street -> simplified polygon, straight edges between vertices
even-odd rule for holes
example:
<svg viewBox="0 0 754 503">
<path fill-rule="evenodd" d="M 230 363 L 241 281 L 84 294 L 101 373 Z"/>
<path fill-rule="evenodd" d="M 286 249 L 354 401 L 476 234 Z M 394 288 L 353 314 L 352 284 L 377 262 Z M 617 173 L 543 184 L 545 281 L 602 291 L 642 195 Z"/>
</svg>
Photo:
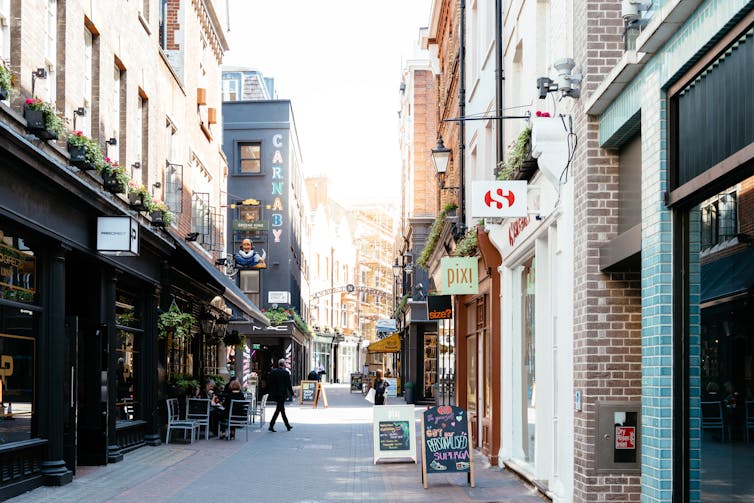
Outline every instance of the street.
<svg viewBox="0 0 754 503">
<path fill-rule="evenodd" d="M 541 502 L 547 500 L 508 470 L 484 466 L 480 455 L 475 456 L 475 488 L 468 487 L 466 474 L 429 474 L 429 489 L 423 489 L 421 481 L 421 462 L 381 462 L 374 465 L 371 423 L 372 406 L 358 393 L 350 394 L 348 384 L 326 385 L 329 404 L 327 409 L 289 403 L 286 408 L 294 430 L 287 432 L 279 418 L 273 433 L 255 423 L 250 429 L 248 443 L 244 431 L 237 432 L 235 441 L 206 440 L 140 448 L 125 455 L 122 462 L 101 467 L 79 467 L 72 483 L 62 487 L 43 487 L 9 500 L 14 503 L 138 501 L 161 502 L 273 501 L 280 502 L 421 502 Z M 274 404 L 268 404 L 266 415 L 268 422 L 274 410 Z M 403 404 L 403 398 L 390 398 L 392 404 Z M 418 405 L 415 409 L 417 421 L 423 409 Z M 417 441 L 417 454 L 421 456 L 420 437 Z"/>
</svg>

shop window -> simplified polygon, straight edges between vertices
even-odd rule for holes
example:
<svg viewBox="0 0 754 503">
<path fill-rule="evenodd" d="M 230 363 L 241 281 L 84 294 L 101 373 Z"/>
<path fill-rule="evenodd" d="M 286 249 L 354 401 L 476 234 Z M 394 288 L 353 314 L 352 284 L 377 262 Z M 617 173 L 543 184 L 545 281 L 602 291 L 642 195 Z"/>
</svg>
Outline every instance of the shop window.
<svg viewBox="0 0 754 503">
<path fill-rule="evenodd" d="M 0 229 L 0 298 L 13 301 L 32 304 L 36 302 L 36 265 L 34 253 L 25 246 L 23 239 L 15 237 L 7 236 Z"/>
<path fill-rule="evenodd" d="M 522 382 L 523 388 L 522 447 L 525 458 L 524 460 L 530 463 L 534 463 L 536 431 L 536 404 L 535 329 L 535 259 L 531 258 L 525 265 L 522 272 L 522 302 L 523 306 L 522 321 L 522 346 L 521 350 L 522 360 L 521 365 L 523 377 Z"/>
<path fill-rule="evenodd" d="M 703 203 L 700 209 L 701 217 L 701 229 L 702 251 L 730 240 L 737 235 L 738 231 L 737 204 L 737 195 L 736 190 L 719 194 Z"/>
<path fill-rule="evenodd" d="M 261 143 L 243 143 L 239 145 L 239 168 L 241 173 L 261 173 Z"/>
<path fill-rule="evenodd" d="M 36 316 L 32 311 L 6 306 L 0 306 L 0 358 L 0 445 L 31 439 L 35 434 L 34 417 L 35 411 L 35 394 L 37 351 L 36 342 Z"/>
<path fill-rule="evenodd" d="M 120 291 L 117 296 L 116 307 L 116 327 L 118 336 L 116 348 L 117 359 L 116 380 L 116 420 L 123 421 L 132 421 L 136 419 L 142 419 L 141 406 L 141 395 L 139 385 L 141 374 L 141 354 L 140 350 L 142 334 L 140 313 L 135 304 L 133 295 Z"/>
</svg>

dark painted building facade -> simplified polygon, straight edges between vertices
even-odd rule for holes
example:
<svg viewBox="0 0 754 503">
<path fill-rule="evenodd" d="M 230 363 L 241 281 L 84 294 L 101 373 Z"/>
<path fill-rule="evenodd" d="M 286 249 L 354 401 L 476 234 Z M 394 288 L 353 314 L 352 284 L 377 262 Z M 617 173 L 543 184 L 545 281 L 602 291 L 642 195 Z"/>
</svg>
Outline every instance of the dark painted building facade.
<svg viewBox="0 0 754 503">
<path fill-rule="evenodd" d="M 245 238 L 251 240 L 256 251 L 265 257 L 263 268 L 239 268 L 235 277 L 242 291 L 264 310 L 283 309 L 307 319 L 306 306 L 302 299 L 308 296 L 305 243 L 307 234 L 306 203 L 306 189 L 302 172 L 300 149 L 290 100 L 262 100 L 258 101 L 223 101 L 224 133 L 224 151 L 228 161 L 228 253 L 235 256 Z M 282 357 L 289 360 L 295 384 L 306 376 L 310 338 L 297 323 L 289 321 L 285 330 L 278 326 L 257 329 L 247 323 L 231 321 L 231 327 L 249 339 L 251 350 L 242 366 L 260 376 L 261 393 L 265 393 L 265 377 L 273 363 Z M 225 72 L 224 83 L 229 78 Z"/>
</svg>

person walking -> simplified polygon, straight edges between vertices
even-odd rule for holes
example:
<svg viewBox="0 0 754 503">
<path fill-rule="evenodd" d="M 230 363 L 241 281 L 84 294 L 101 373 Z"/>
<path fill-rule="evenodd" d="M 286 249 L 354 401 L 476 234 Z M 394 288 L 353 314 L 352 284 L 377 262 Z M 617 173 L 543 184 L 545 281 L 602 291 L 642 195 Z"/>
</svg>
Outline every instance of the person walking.
<svg viewBox="0 0 754 503">
<path fill-rule="evenodd" d="M 375 395 L 374 405 L 385 405 L 385 394 L 386 390 L 389 385 L 387 381 L 383 379 L 383 372 L 379 368 L 376 372 L 374 383 Z"/>
<path fill-rule="evenodd" d="M 281 415 L 288 432 L 293 428 L 289 423 L 285 410 L 285 403 L 289 393 L 293 395 L 291 379 L 289 371 L 285 367 L 285 359 L 281 358 L 278 362 L 278 366 L 269 372 L 268 380 L 269 398 L 275 401 L 277 405 L 274 413 L 270 421 L 268 430 L 275 433 L 274 425 L 279 414 Z"/>
</svg>

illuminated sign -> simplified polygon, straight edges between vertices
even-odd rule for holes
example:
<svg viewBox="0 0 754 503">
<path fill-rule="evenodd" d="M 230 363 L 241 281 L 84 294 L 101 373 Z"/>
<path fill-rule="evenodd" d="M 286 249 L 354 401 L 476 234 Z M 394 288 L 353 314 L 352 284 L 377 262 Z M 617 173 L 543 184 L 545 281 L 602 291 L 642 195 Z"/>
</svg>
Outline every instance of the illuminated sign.
<svg viewBox="0 0 754 503">
<path fill-rule="evenodd" d="M 120 255 L 139 256 L 139 225 L 134 218 L 126 216 L 111 216 L 109 217 L 98 217 L 97 222 L 97 236 L 96 241 L 97 251 L 103 254 L 114 255 Z"/>
</svg>

